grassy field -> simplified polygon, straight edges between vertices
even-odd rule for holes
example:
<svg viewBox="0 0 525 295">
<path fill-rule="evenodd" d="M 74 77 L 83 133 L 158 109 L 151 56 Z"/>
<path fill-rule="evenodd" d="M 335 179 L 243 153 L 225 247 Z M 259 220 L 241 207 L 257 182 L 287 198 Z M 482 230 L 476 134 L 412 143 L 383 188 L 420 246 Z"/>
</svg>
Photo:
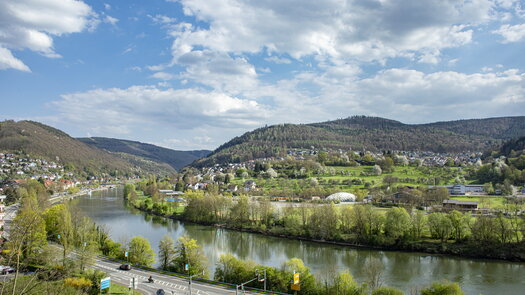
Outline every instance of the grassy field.
<svg viewBox="0 0 525 295">
<path fill-rule="evenodd" d="M 455 167 L 426 167 L 396 166 L 393 172 L 380 175 L 371 175 L 372 166 L 365 166 L 349 167 L 335 166 L 333 167 L 327 167 L 327 173 L 320 175 L 311 175 L 316 178 L 320 186 L 327 189 L 335 189 L 345 191 L 349 191 L 358 189 L 362 190 L 382 184 L 385 177 L 389 176 L 397 178 L 396 186 L 421 186 L 437 184 L 442 185 L 455 183 L 456 176 L 462 177 L 465 173 L 461 168 Z M 273 179 L 267 179 L 257 178 L 256 181 L 258 187 L 262 188 L 265 193 L 271 190 L 288 190 L 292 191 L 309 186 L 308 179 L 285 179 L 278 177 Z M 242 187 L 243 179 L 237 178 L 232 182 Z M 438 181 L 434 184 L 434 178 Z"/>
<path fill-rule="evenodd" d="M 504 209 L 506 202 L 505 198 L 503 197 L 481 197 L 477 196 L 475 197 L 463 196 L 457 197 L 459 196 L 454 196 L 450 198 L 454 200 L 465 201 L 477 201 L 479 202 L 478 206 L 479 208 L 500 209 Z"/>
</svg>

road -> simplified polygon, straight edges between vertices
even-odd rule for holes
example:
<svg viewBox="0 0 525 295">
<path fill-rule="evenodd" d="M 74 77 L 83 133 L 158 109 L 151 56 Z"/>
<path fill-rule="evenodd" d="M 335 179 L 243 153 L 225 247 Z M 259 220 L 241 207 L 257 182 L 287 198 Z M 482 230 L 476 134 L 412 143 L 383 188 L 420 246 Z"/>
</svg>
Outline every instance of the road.
<svg viewBox="0 0 525 295">
<path fill-rule="evenodd" d="M 135 268 L 127 271 L 119 269 L 120 263 L 98 257 L 96 263 L 92 268 L 94 268 L 106 272 L 111 279 L 112 282 L 116 282 L 125 286 L 129 286 L 130 281 L 133 277 L 138 279 L 138 290 L 146 295 L 151 294 L 156 294 L 156 290 L 163 289 L 166 295 L 184 295 L 189 294 L 189 286 L 188 279 L 165 275 L 150 271 Z M 192 281 L 192 294 L 201 295 L 209 295 L 236 294 L 235 288 L 231 287 L 230 288 L 196 281 Z M 259 293 L 248 292 L 244 293 L 239 290 L 238 294 L 261 294 Z M 148 283 L 147 281 L 150 276 L 154 278 L 154 283 Z"/>
<path fill-rule="evenodd" d="M 10 226 L 13 220 L 16 216 L 16 214 L 19 208 L 19 204 L 17 203 L 6 207 L 5 209 L 4 224 L 4 234 L 3 234 L 5 238 L 8 238 Z"/>
</svg>

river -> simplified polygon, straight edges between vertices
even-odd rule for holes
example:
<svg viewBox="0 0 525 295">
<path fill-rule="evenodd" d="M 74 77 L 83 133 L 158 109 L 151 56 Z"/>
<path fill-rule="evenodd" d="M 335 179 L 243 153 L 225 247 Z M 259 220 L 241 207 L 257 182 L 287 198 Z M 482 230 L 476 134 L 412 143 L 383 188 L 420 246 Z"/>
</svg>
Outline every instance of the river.
<svg viewBox="0 0 525 295">
<path fill-rule="evenodd" d="M 169 234 L 174 240 L 185 234 L 198 241 L 202 247 L 210 263 L 209 267 L 212 274 L 215 268 L 214 264 L 222 253 L 230 253 L 239 258 L 254 261 L 263 265 L 278 267 L 286 260 L 296 257 L 302 259 L 317 277 L 321 279 L 333 276 L 337 271 L 348 270 L 358 282 L 363 282 L 365 278 L 363 266 L 368 258 L 373 257 L 380 259 L 384 265 L 383 284 L 401 289 L 407 292 L 427 285 L 434 281 L 446 279 L 455 282 L 459 282 L 466 294 L 525 294 L 525 263 L 469 259 L 447 256 L 439 256 L 420 253 L 412 253 L 389 251 L 368 250 L 272 237 L 180 222 L 151 215 L 127 206 L 122 196 L 122 189 L 95 192 L 91 195 L 78 198 L 78 207 L 98 224 L 106 226 L 112 238 L 119 242 L 125 242 L 134 236 L 139 235 L 148 239 L 155 251 L 164 234 Z"/>
</svg>

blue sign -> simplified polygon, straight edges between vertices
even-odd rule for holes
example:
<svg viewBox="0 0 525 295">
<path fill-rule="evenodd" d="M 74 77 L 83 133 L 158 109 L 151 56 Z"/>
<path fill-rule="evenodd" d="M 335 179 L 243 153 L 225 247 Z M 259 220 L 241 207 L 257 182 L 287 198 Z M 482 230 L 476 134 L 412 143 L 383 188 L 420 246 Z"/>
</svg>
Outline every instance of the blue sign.
<svg viewBox="0 0 525 295">
<path fill-rule="evenodd" d="M 128 257 L 128 252 L 126 250 L 125 255 L 125 257 Z"/>
<path fill-rule="evenodd" d="M 106 277 L 106 278 L 101 279 L 101 290 L 108 289 L 110 288 L 110 277 Z"/>
<path fill-rule="evenodd" d="M 189 264 L 185 264 L 185 270 L 188 271 L 189 269 Z"/>
</svg>

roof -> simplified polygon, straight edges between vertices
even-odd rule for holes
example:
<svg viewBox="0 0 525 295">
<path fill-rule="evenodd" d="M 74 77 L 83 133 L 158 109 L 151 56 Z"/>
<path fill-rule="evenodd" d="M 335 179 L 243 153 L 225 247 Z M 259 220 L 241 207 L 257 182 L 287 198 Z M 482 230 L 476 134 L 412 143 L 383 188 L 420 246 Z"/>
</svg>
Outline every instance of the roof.
<svg viewBox="0 0 525 295">
<path fill-rule="evenodd" d="M 470 201 L 452 200 L 445 200 L 444 199 L 443 204 L 447 204 L 464 205 L 478 205 L 479 202 L 477 201 Z"/>
<path fill-rule="evenodd" d="M 339 193 L 335 193 L 327 197 L 326 200 L 331 200 L 345 202 L 355 202 L 356 198 L 357 197 L 353 194 L 345 192 L 337 192 Z"/>
</svg>

